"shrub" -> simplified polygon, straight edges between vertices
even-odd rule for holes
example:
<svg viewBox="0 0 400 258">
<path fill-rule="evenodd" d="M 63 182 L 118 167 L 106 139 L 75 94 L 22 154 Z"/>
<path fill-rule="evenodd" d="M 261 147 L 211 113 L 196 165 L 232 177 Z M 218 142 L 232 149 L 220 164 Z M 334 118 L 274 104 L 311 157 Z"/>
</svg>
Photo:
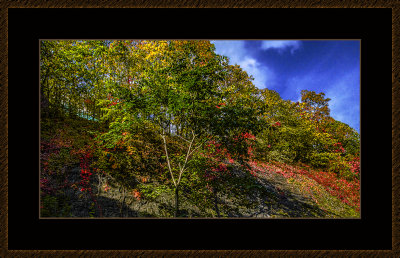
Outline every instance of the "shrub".
<svg viewBox="0 0 400 258">
<path fill-rule="evenodd" d="M 352 180 L 356 178 L 358 179 L 360 174 L 360 163 L 359 158 L 356 157 L 349 161 L 342 157 L 335 160 L 331 160 L 329 166 L 329 171 L 336 173 L 338 177 L 343 178 L 347 180 Z"/>
<path fill-rule="evenodd" d="M 330 167 L 330 162 L 333 160 L 337 160 L 340 158 L 340 154 L 336 153 L 322 152 L 324 153 L 314 153 L 310 155 L 310 163 L 313 167 L 318 168 L 323 168 L 325 169 Z"/>
</svg>

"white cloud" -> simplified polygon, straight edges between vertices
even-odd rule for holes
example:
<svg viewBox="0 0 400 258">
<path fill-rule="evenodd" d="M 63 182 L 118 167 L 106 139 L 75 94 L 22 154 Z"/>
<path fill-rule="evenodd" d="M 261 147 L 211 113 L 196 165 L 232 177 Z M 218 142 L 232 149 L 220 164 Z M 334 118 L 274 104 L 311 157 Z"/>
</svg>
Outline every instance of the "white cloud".
<svg viewBox="0 0 400 258">
<path fill-rule="evenodd" d="M 267 41 L 263 41 L 261 45 L 261 49 L 266 50 L 272 49 L 276 50 L 280 53 L 281 53 L 289 48 L 292 55 L 296 50 L 300 48 L 301 44 L 301 41 L 297 40 L 265 40 Z"/>
<path fill-rule="evenodd" d="M 253 68 L 257 66 L 258 64 L 256 60 L 252 58 L 246 58 L 242 63 L 241 61 L 242 66 L 241 64 L 242 68 L 246 69 L 250 67 L 251 68 Z"/>
<path fill-rule="evenodd" d="M 215 45 L 217 54 L 223 55 L 229 57 L 231 65 L 237 63 L 246 56 L 246 51 L 244 46 L 245 42 L 240 40 L 215 40 L 210 42 L 214 44 Z"/>
<path fill-rule="evenodd" d="M 352 71 L 350 71 L 344 76 L 335 82 L 329 89 L 326 93 L 327 97 L 331 98 L 329 105 L 331 112 L 331 116 L 336 119 L 349 125 L 353 128 L 359 131 L 360 127 L 360 83 L 359 78 L 360 74 L 359 68 L 357 68 Z"/>
<path fill-rule="evenodd" d="M 329 72 L 319 72 L 318 69 L 314 69 L 303 75 L 290 78 L 287 82 L 286 87 L 282 95 L 283 96 L 294 101 L 301 101 L 301 90 L 306 90 L 315 91 L 316 93 L 325 92 L 325 98 L 330 98 L 329 105 L 331 117 L 347 124 L 359 132 L 360 126 L 360 104 L 359 100 L 360 96 L 359 68 L 357 68 L 350 70 L 341 76 L 336 76 Z"/>
<path fill-rule="evenodd" d="M 273 72 L 267 67 L 259 62 L 254 58 L 253 58 L 249 52 L 245 47 L 245 41 L 239 40 L 215 40 L 210 42 L 216 46 L 216 53 L 221 55 L 228 56 L 230 65 L 238 65 L 245 71 L 250 75 L 254 76 L 254 85 L 259 88 L 266 88 L 264 87 L 272 88 L 274 81 L 275 76 Z"/>
</svg>

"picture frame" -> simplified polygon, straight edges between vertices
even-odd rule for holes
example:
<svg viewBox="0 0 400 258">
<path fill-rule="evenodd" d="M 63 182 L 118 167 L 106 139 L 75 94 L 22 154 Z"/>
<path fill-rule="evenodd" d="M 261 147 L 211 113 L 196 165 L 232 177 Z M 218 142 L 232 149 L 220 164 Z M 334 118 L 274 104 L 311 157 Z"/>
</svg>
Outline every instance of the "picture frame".
<svg viewBox="0 0 400 258">
<path fill-rule="evenodd" d="M 2 255 L 7 256 L 45 254 L 50 255 L 84 255 L 108 256 L 112 255 L 153 256 L 171 255 L 262 256 L 273 254 L 282 255 L 371 255 L 375 254 L 394 255 L 398 252 L 398 203 L 396 199 L 399 179 L 395 173 L 399 166 L 399 89 L 400 77 L 398 61 L 399 50 L 398 25 L 399 15 L 397 5 L 389 0 L 380 6 L 360 6 L 336 4 L 326 5 L 304 4 L 300 1 L 277 4 L 247 4 L 243 1 L 217 6 L 211 3 L 198 4 L 191 6 L 194 10 L 186 9 L 186 15 L 179 8 L 188 7 L 178 3 L 161 4 L 149 2 L 145 5 L 115 4 L 110 3 L 97 10 L 98 5 L 75 2 L 62 4 L 17 4 L 8 1 L 1 10 L 1 35 L 8 41 L 1 41 L 1 84 L 6 87 L 1 87 L 1 173 L 0 218 Z M 336 38 L 360 36 L 362 47 L 361 137 L 367 142 L 361 144 L 367 160 L 362 166 L 366 168 L 369 179 L 364 180 L 368 190 L 378 190 L 374 192 L 362 190 L 362 201 L 367 204 L 365 211 L 367 215 L 360 220 L 344 221 L 315 220 L 311 221 L 279 220 L 269 222 L 254 220 L 196 221 L 167 219 L 146 221 L 137 219 L 135 224 L 121 220 L 102 225 L 101 221 L 75 220 L 62 219 L 43 222 L 34 217 L 37 207 L 32 201 L 31 193 L 37 191 L 34 184 L 37 173 L 26 172 L 34 169 L 31 164 L 37 164 L 35 152 L 37 130 L 35 126 L 25 135 L 27 127 L 21 121 L 19 113 L 23 110 L 35 121 L 38 117 L 27 107 L 37 104 L 35 87 L 24 86 L 25 95 L 15 98 L 22 91 L 15 85 L 34 84 L 38 81 L 38 57 L 36 41 L 40 38 L 64 38 L 99 37 L 114 38 L 117 33 L 120 38 L 129 38 L 130 32 L 124 22 L 131 20 L 124 18 L 109 25 L 124 24 L 113 33 L 108 26 L 101 29 L 108 19 L 100 18 L 112 11 L 109 21 L 127 15 L 144 19 L 149 15 L 137 15 L 138 9 L 113 9 L 117 7 L 124 8 L 144 7 L 143 13 L 152 13 L 159 21 L 169 16 L 173 21 L 168 24 L 161 22 L 158 32 L 150 32 L 151 24 L 138 23 L 137 32 L 141 38 L 180 38 L 241 38 L 308 38 L 313 37 Z M 388 16 L 391 11 L 392 27 L 392 174 L 388 175 L 388 137 L 384 136 L 388 128 L 388 89 L 382 86 L 387 82 L 388 54 Z M 221 33 L 221 28 L 205 29 L 223 23 L 229 17 L 240 17 L 241 13 L 244 21 L 239 28 L 233 26 Z M 216 12 L 220 15 L 220 19 L 212 19 L 191 24 L 195 28 L 189 31 L 175 25 L 182 24 L 181 20 L 203 17 L 215 17 Z M 358 237 L 374 229 L 380 230 L 377 240 L 352 239 L 347 231 L 350 227 Z M 281 20 L 283 16 L 291 22 L 291 26 L 281 24 L 265 32 L 263 23 Z M 376 110 L 375 101 L 379 107 L 378 123 L 369 116 Z M 371 158 L 378 153 L 385 156 L 379 158 L 383 164 L 376 164 Z M 217 7 L 222 9 L 203 9 L 209 15 L 201 14 L 201 7 Z M 380 178 L 369 176 L 375 168 L 380 174 Z M 306 27 L 321 21 L 323 28 Z M 378 82 L 382 85 L 377 92 L 370 89 Z M 248 235 L 264 232 L 264 239 Z M 336 238 L 332 232 L 344 232 L 341 239 Z M 378 141 L 370 138 L 378 133 L 383 139 Z M 24 76 L 17 75 L 16 67 L 20 67 Z M 370 20 L 371 15 L 380 15 L 381 19 Z M 21 157 L 30 157 L 29 162 L 20 162 Z M 181 245 L 174 243 L 174 239 L 183 241 Z M 259 24 L 250 30 L 248 24 Z M 341 17 L 337 20 L 328 22 L 332 17 Z M 92 238 L 81 232 L 91 232 Z M 388 243 L 389 235 L 391 231 L 392 242 Z M 343 7 L 338 9 L 326 9 L 330 7 Z M 390 193 L 393 200 L 386 200 Z M 108 249 L 106 242 L 113 242 Z M 173 32 L 165 30 L 169 25 Z M 84 7 L 89 9 L 66 9 Z M 131 230 L 127 232 L 117 231 L 123 229 Z M 273 9 L 278 7 L 295 9 Z M 387 188 L 391 182 L 393 189 Z M 41 7 L 36 9 L 25 7 Z M 234 7 L 241 9 L 225 9 Z"/>
</svg>

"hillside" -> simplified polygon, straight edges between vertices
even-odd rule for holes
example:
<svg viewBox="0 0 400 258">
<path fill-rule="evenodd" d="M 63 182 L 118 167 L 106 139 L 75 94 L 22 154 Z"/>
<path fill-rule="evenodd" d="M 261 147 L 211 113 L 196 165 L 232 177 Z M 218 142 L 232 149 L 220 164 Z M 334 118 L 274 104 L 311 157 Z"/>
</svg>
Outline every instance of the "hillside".
<svg viewBox="0 0 400 258">
<path fill-rule="evenodd" d="M 282 99 L 278 92 L 266 88 L 260 89 L 253 84 L 253 79 L 238 65 L 230 65 L 227 57 L 216 54 L 214 45 L 206 40 L 178 40 L 162 41 L 123 40 L 61 41 L 41 41 L 40 77 L 41 109 L 41 154 L 40 173 L 41 195 L 41 217 L 260 217 L 265 218 L 288 217 L 360 217 L 360 136 L 352 127 L 331 117 L 328 98 L 321 92 L 301 90 L 301 101 L 295 102 Z"/>
<path fill-rule="evenodd" d="M 102 217 L 106 218 L 119 217 L 172 217 L 174 213 L 174 195 L 171 189 L 167 189 L 155 198 L 143 198 L 137 190 L 123 192 L 120 184 L 109 175 L 98 173 L 91 174 L 88 178 L 90 191 L 81 192 L 83 179 L 81 159 L 84 155 L 85 146 L 90 145 L 93 139 L 88 132 L 96 133 L 97 123 L 82 119 L 77 121 L 42 120 L 42 172 L 41 187 L 42 191 L 41 206 L 41 217 Z M 335 174 L 315 170 L 304 164 L 295 166 L 277 162 L 259 162 L 252 160 L 250 176 L 239 169 L 233 169 L 233 175 L 247 181 L 244 185 L 250 189 L 236 196 L 218 195 L 217 200 L 220 217 L 285 218 L 348 218 L 359 217 L 359 181 L 351 182 L 337 179 Z M 214 203 L 204 210 L 193 205 L 190 199 L 191 192 L 182 191 L 180 217 L 217 217 Z M 150 180 L 146 182 L 150 186 L 162 183 Z M 46 174 L 50 168 L 58 172 Z M 216 202 L 212 197 L 211 202 Z"/>
</svg>

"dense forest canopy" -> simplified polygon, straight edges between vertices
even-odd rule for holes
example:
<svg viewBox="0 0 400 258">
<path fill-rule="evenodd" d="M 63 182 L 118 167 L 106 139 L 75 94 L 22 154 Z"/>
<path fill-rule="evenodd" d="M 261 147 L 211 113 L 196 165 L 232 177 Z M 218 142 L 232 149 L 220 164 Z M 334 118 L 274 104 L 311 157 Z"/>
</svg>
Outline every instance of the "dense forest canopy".
<svg viewBox="0 0 400 258">
<path fill-rule="evenodd" d="M 42 129 L 46 128 L 45 121 L 86 119 L 95 124 L 95 129 L 89 130 L 90 139 L 83 143 L 72 143 L 66 147 L 84 150 L 82 161 L 86 166 L 87 179 L 93 171 L 109 175 L 119 182 L 126 191 L 134 191 L 142 198 L 155 198 L 162 192 L 168 192 L 174 195 L 175 201 L 174 215 L 178 217 L 180 192 L 184 191 L 195 206 L 202 207 L 213 207 L 219 216 L 218 205 L 214 201 L 218 194 L 235 195 L 247 188 L 237 187 L 249 183 L 232 175 L 233 167 L 250 172 L 252 161 L 301 164 L 336 174 L 337 178 L 353 181 L 359 179 L 360 136 L 354 129 L 330 116 L 329 100 L 324 93 L 302 90 L 300 102 L 283 100 L 276 91 L 257 88 L 252 79 L 239 65 L 230 65 L 227 57 L 216 54 L 214 45 L 205 40 L 41 40 L 40 55 L 40 81 Z M 81 184 L 81 191 L 90 191 L 89 187 Z M 41 136 L 42 145 L 50 139 Z M 42 162 L 42 174 L 51 169 L 45 169 Z"/>
</svg>

